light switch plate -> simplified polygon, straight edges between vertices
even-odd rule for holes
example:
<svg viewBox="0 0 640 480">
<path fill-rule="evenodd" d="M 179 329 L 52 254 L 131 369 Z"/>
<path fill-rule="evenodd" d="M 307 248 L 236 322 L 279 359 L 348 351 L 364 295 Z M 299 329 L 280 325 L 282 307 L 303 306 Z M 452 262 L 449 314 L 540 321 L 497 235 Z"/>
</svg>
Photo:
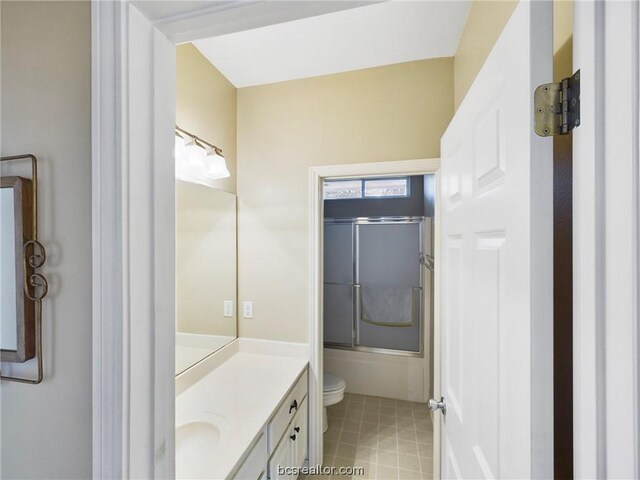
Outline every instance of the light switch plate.
<svg viewBox="0 0 640 480">
<path fill-rule="evenodd" d="M 243 318 L 253 318 L 253 302 L 251 301 L 244 301 L 243 304 Z"/>
<path fill-rule="evenodd" d="M 233 301 L 231 300 L 224 300 L 223 305 L 223 313 L 224 317 L 233 317 Z"/>
</svg>

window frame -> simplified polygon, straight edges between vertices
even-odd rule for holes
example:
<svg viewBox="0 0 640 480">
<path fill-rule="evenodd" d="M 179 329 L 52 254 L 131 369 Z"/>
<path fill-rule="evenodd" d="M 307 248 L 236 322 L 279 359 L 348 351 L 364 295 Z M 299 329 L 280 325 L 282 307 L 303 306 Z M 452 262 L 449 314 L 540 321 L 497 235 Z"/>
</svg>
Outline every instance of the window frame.
<svg viewBox="0 0 640 480">
<path fill-rule="evenodd" d="M 376 177 L 353 179 L 354 178 L 328 179 L 324 180 L 323 185 L 323 196 L 322 194 L 323 201 L 367 200 L 384 199 L 402 199 L 411 197 L 411 185 L 410 176 L 395 176 L 391 177 Z M 366 196 L 366 183 L 370 181 L 383 181 L 385 180 L 404 180 L 406 183 L 406 194 L 402 195 L 385 195 L 381 196 L 372 195 Z M 337 198 L 325 198 L 324 187 L 327 183 L 354 182 L 355 181 L 361 181 L 361 194 L 359 197 Z"/>
</svg>

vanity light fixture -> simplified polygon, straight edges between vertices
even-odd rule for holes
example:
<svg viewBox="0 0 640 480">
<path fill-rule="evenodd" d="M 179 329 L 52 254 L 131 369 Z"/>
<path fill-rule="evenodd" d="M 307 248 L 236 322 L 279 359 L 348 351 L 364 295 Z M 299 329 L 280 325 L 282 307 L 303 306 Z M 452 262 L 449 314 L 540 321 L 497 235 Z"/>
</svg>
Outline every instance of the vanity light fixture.
<svg viewBox="0 0 640 480">
<path fill-rule="evenodd" d="M 230 175 L 221 149 L 182 129 L 177 126 L 175 128 L 175 148 L 176 178 L 183 181 L 200 184 L 207 186 L 212 186 L 212 181 L 218 179 L 229 177 Z"/>
</svg>

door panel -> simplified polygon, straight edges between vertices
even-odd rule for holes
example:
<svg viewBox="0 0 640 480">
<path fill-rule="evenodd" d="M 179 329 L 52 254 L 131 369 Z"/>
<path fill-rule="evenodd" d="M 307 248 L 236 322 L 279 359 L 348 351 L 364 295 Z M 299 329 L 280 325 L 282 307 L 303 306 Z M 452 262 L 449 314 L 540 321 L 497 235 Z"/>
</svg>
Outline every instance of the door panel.
<svg viewBox="0 0 640 480">
<path fill-rule="evenodd" d="M 504 253 L 505 237 L 503 231 L 494 233 L 477 235 L 474 241 L 472 280 L 475 287 L 472 300 L 474 311 L 472 330 L 473 343 L 472 348 L 474 358 L 483 359 L 483 367 L 477 369 L 471 386 L 473 398 L 477 399 L 473 416 L 477 423 L 472 442 L 475 459 L 481 467 L 485 478 L 498 478 L 499 470 L 499 444 L 500 390 L 500 321 L 503 316 L 499 313 L 504 310 Z"/>
<path fill-rule="evenodd" d="M 291 442 L 288 436 L 290 434 L 286 433 L 283 437 L 268 462 L 268 480 L 292 480 L 293 476 L 285 472 L 287 471 L 279 471 L 279 467 L 283 467 L 283 469 L 290 466 L 292 461 Z"/>
<path fill-rule="evenodd" d="M 353 284 L 354 278 L 353 224 L 349 223 L 345 224 L 340 224 L 324 223 L 324 282 L 334 284 Z"/>
<path fill-rule="evenodd" d="M 464 381 L 463 376 L 465 364 L 463 340 L 464 340 L 464 324 L 462 320 L 464 291 L 462 281 L 462 247 L 460 235 L 451 235 L 448 240 L 447 248 L 444 255 L 446 269 L 443 270 L 444 286 L 443 292 L 446 296 L 445 301 L 447 318 L 445 323 L 444 346 L 443 351 L 445 355 L 443 365 L 445 369 L 444 376 L 444 383 L 447 394 L 448 412 L 456 416 L 459 426 L 463 426 L 462 406 Z M 454 428 L 456 424 L 452 423 L 450 428 Z"/>
<path fill-rule="evenodd" d="M 441 246 L 441 303 L 442 393 L 447 404 L 447 413 L 442 422 L 442 478 L 553 478 L 552 450 L 553 445 L 552 402 L 552 139 L 536 137 L 533 128 L 533 92 L 537 84 L 552 81 L 552 2 L 523 2 L 519 3 L 442 139 L 441 183 L 442 187 Z"/>
<path fill-rule="evenodd" d="M 343 285 L 329 284 L 325 283 L 324 287 L 323 304 L 324 330 L 324 342 L 351 346 L 353 338 L 354 298 L 354 289 L 353 285 Z"/>
<path fill-rule="evenodd" d="M 354 297 L 354 225 L 350 223 L 324 223 L 324 291 L 323 298 L 324 342 L 328 343 L 353 346 Z"/>
<path fill-rule="evenodd" d="M 422 223 L 376 224 L 357 224 L 358 260 L 358 276 L 357 283 L 379 285 L 420 286 L 420 268 L 419 255 L 422 251 L 420 230 Z"/>
<path fill-rule="evenodd" d="M 422 239 L 423 221 L 416 221 L 409 223 L 382 223 L 360 224 L 356 226 L 357 258 L 357 282 L 360 286 L 357 292 L 358 312 L 356 336 L 356 344 L 360 346 L 417 352 L 421 351 L 421 341 L 422 299 L 423 295 L 420 256 L 423 250 Z M 374 300 L 371 296 L 380 297 Z"/>
</svg>

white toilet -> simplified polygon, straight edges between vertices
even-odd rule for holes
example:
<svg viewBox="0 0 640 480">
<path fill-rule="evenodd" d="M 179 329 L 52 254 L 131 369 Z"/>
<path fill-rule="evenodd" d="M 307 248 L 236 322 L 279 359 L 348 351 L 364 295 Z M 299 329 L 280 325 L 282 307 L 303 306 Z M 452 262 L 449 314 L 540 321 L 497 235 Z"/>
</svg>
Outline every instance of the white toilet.
<svg viewBox="0 0 640 480">
<path fill-rule="evenodd" d="M 342 378 L 328 373 L 324 373 L 323 378 L 323 432 L 327 432 L 328 428 L 327 407 L 338 403 L 343 400 L 346 384 Z"/>
</svg>

